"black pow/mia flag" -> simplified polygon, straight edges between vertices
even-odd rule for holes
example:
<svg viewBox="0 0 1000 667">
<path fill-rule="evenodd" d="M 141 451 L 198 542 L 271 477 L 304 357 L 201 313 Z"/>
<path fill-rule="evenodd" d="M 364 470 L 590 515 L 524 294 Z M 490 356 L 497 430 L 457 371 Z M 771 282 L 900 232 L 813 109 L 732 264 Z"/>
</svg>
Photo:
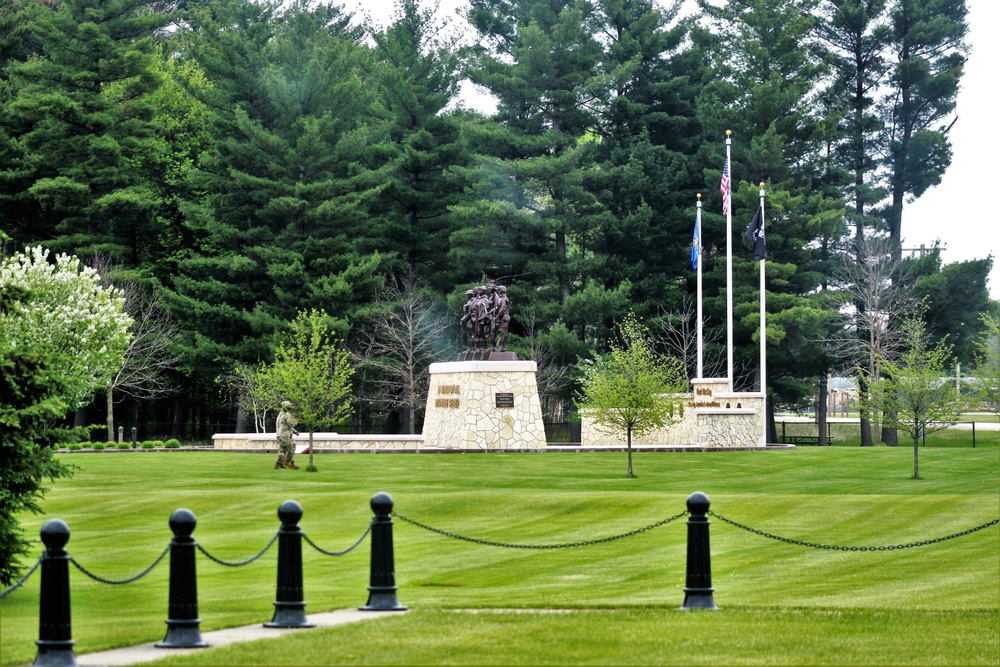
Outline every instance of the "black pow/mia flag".
<svg viewBox="0 0 1000 667">
<path fill-rule="evenodd" d="M 759 207 L 746 231 L 746 236 L 753 248 L 755 260 L 762 260 L 766 258 L 765 235 L 763 213 L 763 208 Z"/>
</svg>

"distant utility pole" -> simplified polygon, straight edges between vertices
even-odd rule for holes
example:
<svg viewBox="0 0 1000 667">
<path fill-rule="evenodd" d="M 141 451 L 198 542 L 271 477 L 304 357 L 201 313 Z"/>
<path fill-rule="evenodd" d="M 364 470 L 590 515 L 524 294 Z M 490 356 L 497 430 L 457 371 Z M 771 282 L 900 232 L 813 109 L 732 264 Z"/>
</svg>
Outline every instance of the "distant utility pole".
<svg viewBox="0 0 1000 667">
<path fill-rule="evenodd" d="M 925 244 L 920 244 L 919 248 L 902 248 L 902 252 L 908 252 L 919 253 L 919 258 L 924 258 L 931 249 L 927 248 Z M 947 245 L 942 245 L 941 248 L 943 250 L 947 248 Z"/>
</svg>

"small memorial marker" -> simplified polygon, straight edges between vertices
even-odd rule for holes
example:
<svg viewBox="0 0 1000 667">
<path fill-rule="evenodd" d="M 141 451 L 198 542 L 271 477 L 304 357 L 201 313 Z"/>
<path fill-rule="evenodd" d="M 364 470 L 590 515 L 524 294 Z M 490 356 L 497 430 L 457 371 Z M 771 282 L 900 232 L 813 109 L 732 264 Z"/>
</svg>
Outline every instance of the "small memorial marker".
<svg viewBox="0 0 1000 667">
<path fill-rule="evenodd" d="M 499 392 L 495 394 L 495 408 L 511 408 L 515 407 L 514 398 L 514 394 L 510 392 Z"/>
</svg>

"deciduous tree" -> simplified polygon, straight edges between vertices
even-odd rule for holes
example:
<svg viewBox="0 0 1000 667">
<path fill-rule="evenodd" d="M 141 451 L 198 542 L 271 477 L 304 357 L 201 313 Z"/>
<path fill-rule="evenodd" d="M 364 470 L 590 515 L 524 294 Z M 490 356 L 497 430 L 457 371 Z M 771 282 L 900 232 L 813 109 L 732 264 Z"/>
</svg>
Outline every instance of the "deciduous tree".
<svg viewBox="0 0 1000 667">
<path fill-rule="evenodd" d="M 42 512 L 37 502 L 45 492 L 42 484 L 45 479 L 54 480 L 71 475 L 71 469 L 52 456 L 52 447 L 63 433 L 51 427 L 54 421 L 64 416 L 70 408 L 66 400 L 66 378 L 58 372 L 63 360 L 56 356 L 40 354 L 23 345 L 15 349 L 0 345 L 0 425 L 0 585 L 7 586 L 15 580 L 21 570 L 18 559 L 28 552 L 29 545 L 19 524 L 18 515 L 26 511 L 36 513 Z M 22 289 L 6 284 L 0 284 L 0 317 L 6 317 L 19 308 L 27 293 Z"/>
<path fill-rule="evenodd" d="M 309 431 L 310 456 L 308 470 L 315 471 L 312 448 L 315 432 L 349 418 L 353 410 L 349 397 L 354 370 L 350 365 L 348 351 L 338 343 L 327 314 L 323 311 L 314 309 L 300 312 L 294 320 L 289 340 L 280 342 L 275 353 L 275 360 L 266 370 L 269 382 L 274 389 L 275 395 L 292 402 L 301 422 Z"/>
<path fill-rule="evenodd" d="M 122 363 L 129 340 L 130 317 L 123 312 L 123 296 L 115 290 L 102 288 L 97 272 L 82 265 L 78 258 L 60 254 L 50 263 L 48 251 L 37 246 L 0 262 L 0 412 L 0 583 L 8 584 L 19 571 L 15 559 L 26 551 L 27 545 L 18 525 L 16 514 L 25 511 L 37 512 L 44 478 L 53 480 L 70 474 L 67 468 L 52 457 L 51 446 L 68 433 L 55 427 L 58 420 L 92 397 L 95 391 L 104 386 Z"/>
<path fill-rule="evenodd" d="M 442 311 L 444 304 L 417 281 L 414 273 L 406 272 L 399 276 L 392 276 L 376 293 L 373 304 L 361 321 L 357 344 L 356 365 L 363 373 L 367 387 L 366 398 L 394 410 L 401 410 L 404 433 L 416 433 L 429 385 L 429 364 L 445 358 L 449 343 L 446 334 L 448 319 Z"/>
<path fill-rule="evenodd" d="M 103 389 L 122 366 L 131 337 L 130 328 L 134 319 L 124 311 L 124 296 L 118 289 L 102 287 L 100 275 L 93 269 L 85 266 L 77 257 L 61 254 L 51 258 L 48 250 L 38 246 L 5 259 L 0 266 L 0 284 L 26 289 L 27 295 L 21 303 L 0 315 L 0 350 L 30 349 L 49 358 L 59 356 L 58 372 L 63 379 L 62 397 L 69 409 L 75 409 L 92 398 L 96 390 Z"/>
<path fill-rule="evenodd" d="M 579 410 L 586 413 L 597 424 L 612 432 L 622 432 L 626 435 L 628 456 L 627 477 L 633 477 L 632 452 L 632 436 L 645 434 L 680 419 L 688 385 L 685 369 L 679 360 L 662 357 L 655 352 L 647 329 L 637 321 L 633 315 L 629 315 L 619 326 L 620 341 L 613 344 L 609 352 L 581 364 L 582 377 L 576 402 Z"/>
<path fill-rule="evenodd" d="M 114 412 L 115 396 L 128 396 L 138 400 L 158 398 L 170 394 L 174 388 L 168 376 L 169 371 L 176 367 L 178 360 L 172 349 L 178 335 L 176 324 L 162 306 L 156 293 L 132 281 L 118 281 L 118 289 L 124 294 L 124 310 L 132 319 L 129 344 L 126 349 L 122 365 L 112 376 L 105 389 L 108 441 L 114 441 Z"/>
<path fill-rule="evenodd" d="M 902 320 L 915 304 L 904 266 L 893 258 L 892 241 L 887 237 L 870 235 L 857 242 L 854 255 L 846 255 L 837 273 L 837 277 L 844 302 L 840 308 L 841 334 L 831 341 L 834 352 L 844 365 L 853 370 L 859 388 L 859 397 L 861 446 L 873 446 L 872 421 L 877 418 L 877 406 L 870 404 L 870 390 L 881 380 L 881 360 L 894 362 L 903 348 L 905 337 L 901 327 Z"/>
<path fill-rule="evenodd" d="M 953 426 L 968 407 L 968 403 L 948 377 L 951 360 L 952 346 L 943 341 L 935 346 L 931 343 L 923 320 L 916 316 L 908 316 L 902 328 L 906 349 L 896 362 L 880 357 L 879 363 L 882 377 L 875 386 L 872 395 L 874 404 L 882 410 L 887 424 L 908 434 L 913 441 L 913 479 L 919 479 L 919 441 L 925 435 Z"/>
</svg>

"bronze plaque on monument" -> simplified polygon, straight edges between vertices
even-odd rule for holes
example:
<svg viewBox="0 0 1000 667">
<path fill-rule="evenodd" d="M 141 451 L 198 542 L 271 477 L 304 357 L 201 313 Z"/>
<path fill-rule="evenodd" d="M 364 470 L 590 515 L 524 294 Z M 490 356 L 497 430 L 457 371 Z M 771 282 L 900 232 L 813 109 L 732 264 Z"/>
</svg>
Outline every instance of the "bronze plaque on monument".
<svg viewBox="0 0 1000 667">
<path fill-rule="evenodd" d="M 499 392 L 495 394 L 495 408 L 515 408 L 514 395 L 515 394 L 507 392 Z"/>
</svg>

